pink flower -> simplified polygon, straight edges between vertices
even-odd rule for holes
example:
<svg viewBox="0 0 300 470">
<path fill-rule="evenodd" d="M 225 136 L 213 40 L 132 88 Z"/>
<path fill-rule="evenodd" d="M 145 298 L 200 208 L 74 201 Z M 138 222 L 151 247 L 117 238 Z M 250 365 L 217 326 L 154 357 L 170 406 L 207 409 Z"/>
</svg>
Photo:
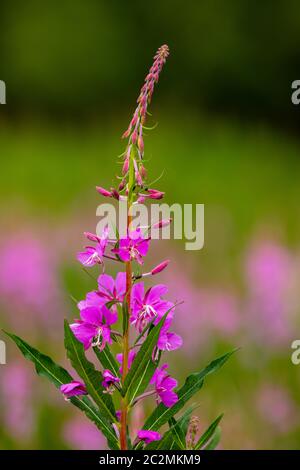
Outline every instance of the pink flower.
<svg viewBox="0 0 300 470">
<path fill-rule="evenodd" d="M 76 338 L 84 345 L 84 349 L 88 349 L 91 345 L 95 346 L 99 346 L 102 351 L 107 343 L 112 344 L 112 341 L 110 331 L 110 325 L 117 321 L 117 313 L 110 310 L 104 305 L 100 308 L 94 306 L 83 308 L 80 312 L 81 319 L 70 325 L 70 326 Z M 95 343 L 93 343 L 94 338 L 97 338 Z"/>
<path fill-rule="evenodd" d="M 157 432 L 156 431 L 144 430 L 139 430 L 137 434 L 137 435 L 139 439 L 144 441 L 147 445 L 148 444 L 154 441 L 157 441 L 161 439 L 161 435 Z"/>
<path fill-rule="evenodd" d="M 177 385 L 177 380 L 169 376 L 165 371 L 168 367 L 168 364 L 163 364 L 161 368 L 157 368 L 153 376 L 150 381 L 150 383 L 155 385 L 156 392 L 158 396 L 158 402 L 162 402 L 166 407 L 172 407 L 178 400 L 178 396 L 173 390 Z"/>
<path fill-rule="evenodd" d="M 136 352 L 134 350 L 130 350 L 129 352 L 128 359 L 128 369 L 130 369 L 133 362 L 136 356 Z M 120 353 L 116 355 L 117 361 L 121 364 L 120 371 L 121 375 L 123 372 L 122 366 L 123 364 L 123 355 L 124 354 Z"/>
<path fill-rule="evenodd" d="M 142 230 L 138 229 L 128 234 L 127 238 L 121 238 L 119 242 L 119 247 L 112 250 L 112 252 L 117 253 L 121 260 L 127 262 L 131 260 L 136 260 L 139 264 L 143 264 L 142 257 L 146 256 L 149 248 L 150 239 L 143 236 L 141 231 Z"/>
<path fill-rule="evenodd" d="M 106 302 L 104 298 L 100 296 L 98 292 L 96 291 L 92 291 L 88 293 L 87 292 L 86 299 L 81 301 L 77 304 L 77 305 L 80 311 L 81 310 L 85 308 L 94 306 L 95 307 L 101 308 Z"/>
<path fill-rule="evenodd" d="M 158 349 L 163 350 L 170 351 L 178 349 L 182 346 L 183 342 L 182 337 L 172 332 L 168 332 L 171 325 L 172 319 L 173 318 L 169 317 L 165 320 L 165 322 L 161 329 L 157 345 Z"/>
<path fill-rule="evenodd" d="M 99 290 L 90 292 L 86 294 L 86 299 L 79 302 L 77 307 L 81 310 L 88 307 L 94 306 L 100 308 L 109 302 L 114 302 L 122 303 L 125 295 L 126 289 L 126 273 L 122 272 L 119 272 L 116 277 L 114 281 L 113 277 L 106 274 L 101 274 L 98 278 L 98 284 Z"/>
<path fill-rule="evenodd" d="M 98 278 L 98 286 L 99 290 L 97 294 L 105 303 L 110 302 L 115 302 L 122 303 L 126 292 L 126 272 L 119 272 L 116 277 L 115 281 L 112 276 L 105 274 L 101 274 Z"/>
<path fill-rule="evenodd" d="M 103 257 L 108 241 L 108 227 L 105 227 L 101 236 L 95 247 L 91 246 L 86 246 L 85 251 L 77 253 L 77 258 L 79 262 L 88 267 L 92 267 L 96 264 L 101 264 L 103 261 Z"/>
<path fill-rule="evenodd" d="M 144 295 L 144 283 L 140 282 L 133 286 L 131 294 L 132 312 L 130 321 L 136 326 L 137 330 L 141 332 L 149 322 L 155 319 L 153 323 L 157 324 L 164 314 L 175 305 L 171 302 L 160 299 L 168 290 L 166 286 L 161 284 L 151 287 Z"/>
<path fill-rule="evenodd" d="M 106 388 L 107 388 L 115 384 L 120 382 L 120 378 L 113 375 L 110 370 L 106 369 L 104 370 L 103 371 L 103 377 L 102 386 Z"/>
<path fill-rule="evenodd" d="M 84 384 L 78 381 L 72 381 L 72 382 L 65 384 L 60 387 L 60 390 L 67 399 L 68 399 L 75 396 L 88 394 L 86 388 Z"/>
</svg>

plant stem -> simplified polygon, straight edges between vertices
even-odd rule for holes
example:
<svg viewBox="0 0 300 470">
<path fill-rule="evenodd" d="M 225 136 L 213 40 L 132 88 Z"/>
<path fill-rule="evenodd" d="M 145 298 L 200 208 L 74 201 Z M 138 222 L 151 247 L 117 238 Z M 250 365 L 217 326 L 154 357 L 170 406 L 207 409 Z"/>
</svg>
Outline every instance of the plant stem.
<svg viewBox="0 0 300 470">
<path fill-rule="evenodd" d="M 120 444 L 121 450 L 127 450 L 127 423 L 128 405 L 126 397 L 123 396 L 121 404 L 121 421 L 120 440 Z M 123 368 L 122 377 L 122 383 L 124 384 L 128 371 L 129 340 L 129 322 L 128 322 L 123 338 L 123 353 L 122 370 Z M 130 314 L 130 300 L 132 284 L 132 269 L 131 262 L 126 262 L 126 298 L 128 310 L 128 317 Z"/>
<path fill-rule="evenodd" d="M 125 263 L 126 267 L 126 288 L 127 318 L 126 324 L 123 337 L 123 353 L 122 370 L 123 368 L 122 377 L 122 384 L 124 384 L 128 371 L 128 357 L 130 348 L 129 343 L 129 324 L 131 299 L 132 279 L 132 263 L 131 260 Z M 121 416 L 120 439 L 120 446 L 121 450 L 127 450 L 127 435 L 128 413 L 128 407 L 127 398 L 123 397 L 121 401 Z M 132 221 L 131 209 L 132 201 L 132 189 L 134 182 L 133 153 L 131 154 L 129 172 L 129 180 L 128 185 L 129 189 L 127 215 L 127 232 Z"/>
</svg>

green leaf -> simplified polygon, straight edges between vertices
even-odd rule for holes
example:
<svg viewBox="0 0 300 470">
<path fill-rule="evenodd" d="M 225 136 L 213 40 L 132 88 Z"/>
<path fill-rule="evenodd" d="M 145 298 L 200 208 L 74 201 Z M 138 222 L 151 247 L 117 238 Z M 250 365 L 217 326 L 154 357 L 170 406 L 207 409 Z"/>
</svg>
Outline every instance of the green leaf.
<svg viewBox="0 0 300 470">
<path fill-rule="evenodd" d="M 185 438 L 192 411 L 194 407 L 189 407 L 184 413 L 177 421 L 172 417 L 169 423 L 170 428 L 164 435 L 160 441 L 153 442 L 146 446 L 145 450 L 176 450 L 185 449 L 186 445 Z"/>
<path fill-rule="evenodd" d="M 208 366 L 198 373 L 194 373 L 187 377 L 184 385 L 176 392 L 178 395 L 178 401 L 170 408 L 165 407 L 162 403 L 159 404 L 143 425 L 143 429 L 153 430 L 157 430 L 179 411 L 192 396 L 202 388 L 205 378 L 210 374 L 217 371 L 229 358 L 236 350 L 234 350 L 211 362 Z"/>
<path fill-rule="evenodd" d="M 50 357 L 43 354 L 16 335 L 6 332 L 5 332 L 15 343 L 26 359 L 30 360 L 35 366 L 36 371 L 38 375 L 46 377 L 49 380 L 58 388 L 62 385 L 71 382 L 73 379 L 67 370 L 55 363 Z M 102 416 L 95 407 L 89 398 L 85 396 L 80 397 L 74 397 L 70 399 L 70 402 L 85 413 L 87 417 L 93 421 L 101 432 L 104 434 L 108 441 L 109 446 L 113 449 L 118 449 L 119 445 L 118 440 L 112 427 Z"/>
<path fill-rule="evenodd" d="M 185 449 L 186 447 L 186 434 L 185 429 L 179 426 L 177 426 L 177 422 L 175 418 L 173 416 L 169 421 L 169 426 L 172 431 L 173 437 L 177 444 L 180 449 Z M 190 418 L 190 412 L 186 421 L 187 427 L 189 422 Z"/>
<path fill-rule="evenodd" d="M 120 376 L 119 367 L 120 367 L 115 358 L 111 352 L 107 344 L 104 349 L 101 351 L 98 347 L 94 347 L 93 349 L 97 357 L 104 368 L 110 370 L 116 377 Z"/>
<path fill-rule="evenodd" d="M 116 418 L 114 406 L 111 396 L 106 393 L 102 393 L 106 390 L 101 386 L 102 374 L 98 371 L 97 371 L 92 363 L 88 361 L 85 355 L 83 344 L 76 339 L 67 321 L 65 321 L 65 345 L 68 357 L 70 360 L 72 365 L 84 382 L 88 392 L 98 407 L 100 411 L 107 420 L 111 422 L 116 422 Z"/>
<path fill-rule="evenodd" d="M 211 440 L 203 450 L 213 450 L 216 448 L 220 441 L 221 435 L 221 431 L 220 427 L 217 427 L 214 435 L 213 436 Z"/>
<path fill-rule="evenodd" d="M 215 419 L 207 429 L 201 436 L 196 445 L 194 448 L 196 450 L 200 449 L 207 443 L 214 433 L 217 427 L 223 416 L 223 414 L 220 415 L 220 416 Z"/>
<path fill-rule="evenodd" d="M 177 422 L 173 416 L 169 421 L 169 425 L 170 429 L 172 432 L 174 439 L 179 447 L 181 449 L 185 450 L 186 448 L 186 436 L 192 412 L 195 407 L 196 406 L 191 406 L 185 411 L 180 420 L 180 422 Z"/>
<path fill-rule="evenodd" d="M 144 329 L 142 331 L 137 337 L 134 342 L 134 345 L 138 344 L 138 343 L 143 336 L 144 336 L 147 331 L 147 330 L 151 328 L 155 319 L 155 317 L 149 322 L 148 322 Z"/>
<path fill-rule="evenodd" d="M 160 331 L 168 313 L 167 311 L 158 324 L 152 328 L 147 337 L 136 356 L 136 357 L 125 380 L 123 390 L 124 396 L 127 396 L 128 404 L 131 405 L 138 394 L 143 393 L 147 386 L 155 370 L 156 365 L 152 359 L 153 350 L 157 343 Z"/>
</svg>

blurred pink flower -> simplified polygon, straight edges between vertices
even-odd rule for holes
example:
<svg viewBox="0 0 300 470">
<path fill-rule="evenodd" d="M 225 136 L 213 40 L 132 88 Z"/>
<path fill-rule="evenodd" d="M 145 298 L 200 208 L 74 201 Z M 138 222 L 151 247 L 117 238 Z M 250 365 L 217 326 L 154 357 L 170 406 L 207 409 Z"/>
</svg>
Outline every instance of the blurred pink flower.
<svg viewBox="0 0 300 470">
<path fill-rule="evenodd" d="M 37 235 L 29 233 L 19 234 L 2 241 L 0 249 L 0 287 L 1 301 L 3 308 L 9 315 L 8 319 L 10 323 L 14 325 L 17 323 L 29 329 L 42 323 L 48 325 L 55 326 L 61 317 L 62 303 L 62 298 L 57 279 L 57 267 L 54 253 L 46 242 L 39 239 Z M 51 331 L 50 327 L 47 331 Z"/>
<path fill-rule="evenodd" d="M 299 413 L 295 403 L 290 396 L 288 390 L 285 389 L 278 385 L 264 384 L 258 391 L 256 397 L 256 404 L 258 411 L 263 419 L 273 426 L 274 431 L 283 434 L 288 432 L 298 425 L 299 417 Z"/>
<path fill-rule="evenodd" d="M 295 271 L 294 257 L 285 247 L 271 241 L 263 241 L 253 246 L 248 252 L 245 265 L 247 286 L 249 291 L 248 296 L 248 302 L 245 309 L 247 315 L 245 327 L 252 333 L 256 340 L 265 341 L 270 345 L 279 346 L 285 343 L 290 338 L 292 333 L 291 316 L 292 312 L 290 302 L 290 289 L 294 281 Z"/>
<path fill-rule="evenodd" d="M 1 369 L 0 390 L 0 402 L 2 402 L 1 408 L 3 415 L 3 421 L 6 432 L 8 431 L 13 439 L 20 440 L 29 440 L 33 432 L 34 424 L 33 397 L 33 392 L 32 375 L 28 370 L 26 365 L 15 362 L 5 366 Z"/>
<path fill-rule="evenodd" d="M 67 422 L 63 429 L 63 437 L 69 447 L 76 450 L 104 450 L 107 448 L 105 439 L 101 432 L 93 424 L 88 421 L 83 417 L 77 417 Z"/>
<path fill-rule="evenodd" d="M 231 291 L 218 287 L 199 287 L 189 279 L 188 273 L 182 270 L 178 271 L 171 270 L 164 275 L 167 282 L 171 287 L 170 296 L 184 302 L 176 307 L 177 312 L 174 322 L 176 328 L 183 338 L 184 344 L 183 352 L 191 356 L 207 347 L 211 343 L 210 338 L 214 335 L 231 339 L 239 331 L 241 324 L 241 320 L 239 300 Z M 176 288 L 180 284 L 180 299 L 176 298 L 178 293 Z"/>
</svg>

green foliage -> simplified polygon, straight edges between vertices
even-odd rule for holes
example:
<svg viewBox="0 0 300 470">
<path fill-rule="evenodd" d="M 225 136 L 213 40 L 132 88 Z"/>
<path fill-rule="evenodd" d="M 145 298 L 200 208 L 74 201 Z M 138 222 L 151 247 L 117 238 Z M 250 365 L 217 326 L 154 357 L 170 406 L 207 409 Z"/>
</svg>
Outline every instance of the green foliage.
<svg viewBox="0 0 300 470">
<path fill-rule="evenodd" d="M 170 409 L 161 403 L 158 406 L 145 422 L 143 429 L 153 430 L 157 430 L 178 412 L 194 394 L 202 388 L 205 378 L 210 374 L 217 371 L 229 358 L 236 350 L 234 350 L 211 362 L 207 367 L 198 373 L 194 373 L 187 377 L 184 385 L 177 392 L 179 400 Z"/>
<path fill-rule="evenodd" d="M 107 344 L 101 352 L 98 347 L 94 347 L 93 349 L 99 361 L 102 365 L 104 369 L 108 369 L 109 370 L 116 376 L 120 376 L 119 367 L 119 365 L 109 348 Z"/>
<path fill-rule="evenodd" d="M 152 358 L 154 348 L 156 345 L 158 340 L 159 334 L 168 313 L 167 311 L 166 313 L 162 318 L 159 323 L 150 330 L 148 335 L 137 354 L 135 359 L 126 378 L 123 389 L 123 393 L 127 398 L 129 405 L 131 405 L 139 394 L 143 393 L 149 383 L 157 365 Z"/>
<path fill-rule="evenodd" d="M 201 449 L 211 438 L 214 434 L 217 428 L 219 423 L 221 420 L 223 416 L 223 414 L 221 414 L 207 429 L 202 435 L 198 441 L 194 448 L 196 450 Z"/>
<path fill-rule="evenodd" d="M 193 407 L 189 407 L 184 413 L 177 421 L 173 418 L 170 419 L 168 432 L 167 430 L 160 441 L 151 443 L 146 446 L 145 450 L 176 450 L 185 449 L 185 438 Z"/>
<path fill-rule="evenodd" d="M 110 395 L 106 394 L 101 384 L 102 375 L 85 356 L 83 345 L 76 338 L 65 320 L 65 346 L 72 365 L 83 380 L 89 394 L 96 404 L 97 408 L 87 396 L 70 398 L 71 403 L 83 411 L 90 420 L 94 422 L 106 437 L 110 448 L 119 449 L 118 439 L 112 427 L 112 423 L 117 421 L 113 402 Z M 169 429 L 159 442 L 149 444 L 146 449 L 184 449 L 186 444 L 186 433 L 192 410 L 192 407 L 188 408 L 178 421 L 173 417 L 197 391 L 201 389 L 205 378 L 210 374 L 216 371 L 227 361 L 234 351 L 232 351 L 214 360 L 200 372 L 188 376 L 184 385 L 178 391 L 179 400 L 173 407 L 167 408 L 161 403 L 150 416 L 142 429 L 157 430 L 165 423 L 169 422 Z M 123 393 L 131 405 L 138 393 L 142 393 L 147 386 L 156 366 L 152 359 L 153 349 L 157 341 L 160 330 L 165 320 L 167 312 L 158 325 L 152 327 L 133 363 L 125 382 Z M 17 336 L 10 333 L 6 333 L 16 344 L 25 357 L 34 363 L 37 373 L 48 378 L 58 389 L 62 385 L 72 381 L 72 377 L 65 369 L 58 365 L 49 357 L 41 353 Z M 197 442 L 195 449 L 203 448 L 209 450 L 216 447 L 220 438 L 220 433 L 218 425 L 223 415 L 220 415 L 209 427 Z M 107 346 L 102 352 L 94 350 L 102 365 L 110 369 L 112 364 L 115 369 L 118 365 Z M 138 443 L 135 448 L 140 448 L 142 443 Z"/>
<path fill-rule="evenodd" d="M 53 383 L 57 389 L 62 385 L 70 382 L 73 380 L 70 374 L 63 368 L 57 364 L 48 356 L 40 352 L 31 346 L 19 337 L 13 334 L 6 332 L 6 333 L 16 344 L 26 359 L 30 360 L 34 364 L 38 375 L 45 377 Z M 83 411 L 90 420 L 94 422 L 98 428 L 105 436 L 107 438 L 108 444 L 112 449 L 117 449 L 119 445 L 116 435 L 110 423 L 94 405 L 88 397 L 85 396 L 81 397 L 71 397 L 70 402 Z"/>
<path fill-rule="evenodd" d="M 110 395 L 106 393 L 102 393 L 106 390 L 101 386 L 102 374 L 96 370 L 93 364 L 86 359 L 83 346 L 75 337 L 66 320 L 65 322 L 65 344 L 67 355 L 70 360 L 72 365 L 84 382 L 88 392 L 98 406 L 100 411 L 107 420 L 112 422 L 116 422 L 116 414 L 113 402 Z"/>
<path fill-rule="evenodd" d="M 215 432 L 210 441 L 204 449 L 205 450 L 213 450 L 216 448 L 220 441 L 221 435 L 221 429 L 218 427 L 217 427 Z"/>
</svg>

